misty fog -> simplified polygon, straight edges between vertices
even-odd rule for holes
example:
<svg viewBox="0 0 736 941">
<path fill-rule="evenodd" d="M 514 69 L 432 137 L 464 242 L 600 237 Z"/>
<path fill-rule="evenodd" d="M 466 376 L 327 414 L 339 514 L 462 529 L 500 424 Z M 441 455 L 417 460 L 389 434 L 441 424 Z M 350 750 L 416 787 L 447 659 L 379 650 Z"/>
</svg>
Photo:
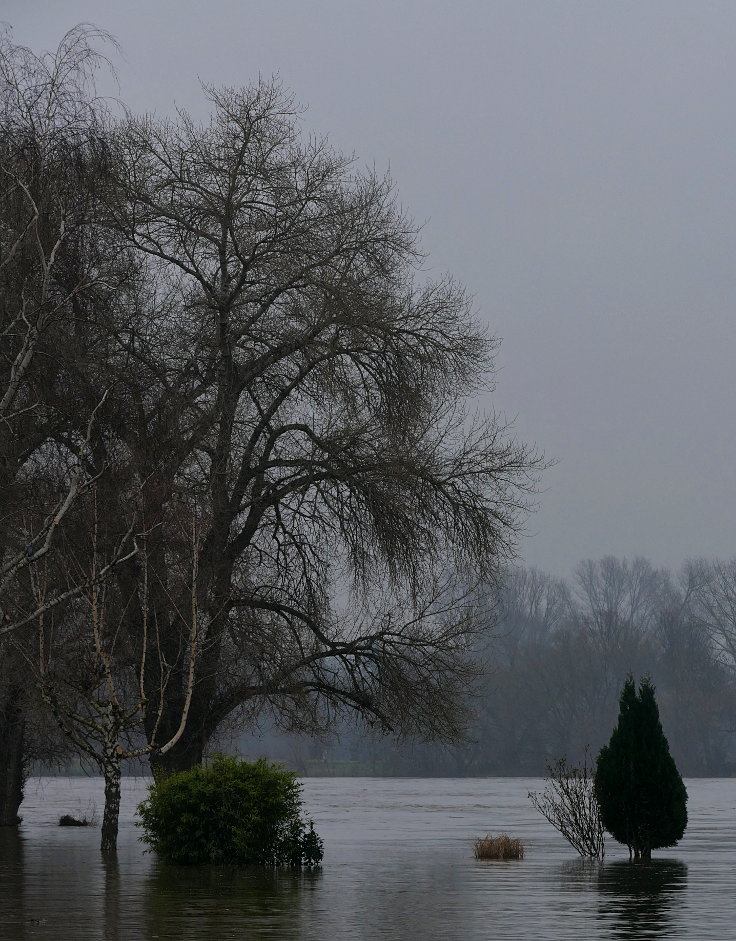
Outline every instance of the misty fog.
<svg viewBox="0 0 736 941">
<path fill-rule="evenodd" d="M 566 578 L 581 558 L 642 555 L 675 569 L 691 556 L 731 557 L 736 510 L 732 495 L 736 449 L 731 416 L 734 394 L 736 186 L 733 170 L 736 148 L 731 102 L 735 71 L 736 7 L 733 3 L 654 0 L 640 3 L 528 0 L 375 0 L 369 4 L 336 0 L 196 4 L 192 0 L 35 2 L 5 0 L 0 17 L 13 25 L 15 40 L 36 49 L 53 48 L 72 24 L 91 21 L 116 35 L 123 53 L 111 55 L 120 80 L 105 87 L 135 110 L 171 114 L 177 105 L 202 118 L 205 106 L 198 81 L 237 86 L 277 72 L 305 106 L 304 125 L 382 172 L 389 167 L 405 206 L 424 226 L 423 241 L 433 273 L 449 270 L 474 294 L 479 317 L 501 341 L 495 391 L 478 404 L 515 416 L 518 433 L 554 459 L 520 553 L 525 563 Z"/>
</svg>

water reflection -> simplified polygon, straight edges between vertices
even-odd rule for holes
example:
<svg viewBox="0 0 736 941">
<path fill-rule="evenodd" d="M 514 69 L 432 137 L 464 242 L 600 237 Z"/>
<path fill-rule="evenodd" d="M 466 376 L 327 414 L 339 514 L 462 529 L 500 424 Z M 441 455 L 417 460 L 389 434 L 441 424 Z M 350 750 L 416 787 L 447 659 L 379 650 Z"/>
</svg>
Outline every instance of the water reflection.
<svg viewBox="0 0 736 941">
<path fill-rule="evenodd" d="M 147 936 L 163 939 L 222 939 L 241 936 L 244 924 L 248 924 L 248 937 L 298 938 L 304 909 L 309 910 L 311 897 L 322 877 L 321 871 L 265 870 L 256 868 L 204 867 L 177 867 L 155 862 L 144 885 L 144 905 Z"/>
<path fill-rule="evenodd" d="M 119 941 L 119 929 L 121 917 L 120 890 L 120 871 L 117 856 L 101 855 L 104 872 L 104 909 L 103 913 L 105 941 Z"/>
<path fill-rule="evenodd" d="M 687 886 L 688 868 L 682 861 L 657 859 L 643 864 L 633 864 L 627 861 L 613 862 L 600 867 L 598 879 L 600 917 L 612 926 L 614 937 L 643 939 L 652 938 L 671 937 L 675 932 L 675 920 L 684 897 L 683 891 Z"/>
<path fill-rule="evenodd" d="M 559 886 L 565 891 L 597 891 L 602 870 L 605 864 L 599 860 L 584 858 L 573 858 L 559 866 Z"/>
<path fill-rule="evenodd" d="M 42 791 L 29 786 L 21 831 L 0 828 L 0 940 L 6 941 L 149 941 L 153 938 L 218 941 L 234 938 L 312 941 L 385 941 L 396 938 L 420 938 L 424 941 L 484 941 L 491 936 L 507 941 L 632 938 L 698 939 L 714 941 L 732 937 L 736 911 L 736 818 L 733 813 L 736 782 L 689 782 L 692 808 L 689 834 L 677 852 L 688 864 L 657 859 L 650 865 L 631 866 L 616 846 L 604 864 L 577 859 L 530 807 L 525 794 L 538 783 L 525 780 L 414 780 L 366 782 L 334 779 L 310 782 L 309 806 L 327 846 L 324 870 L 314 873 L 163 866 L 154 855 L 144 854 L 132 818 L 142 785 L 129 795 L 116 861 L 103 858 L 99 851 L 99 830 L 57 827 L 58 815 L 90 797 L 76 780 L 44 782 Z M 473 838 L 501 819 L 529 843 L 526 859 L 511 863 L 478 862 L 472 855 Z"/>
<path fill-rule="evenodd" d="M 25 925 L 26 919 L 23 886 L 24 846 L 23 838 L 15 827 L 0 827 L 0 911 L 4 923 L 9 931 L 13 932 L 12 936 L 20 941 L 25 938 Z"/>
</svg>

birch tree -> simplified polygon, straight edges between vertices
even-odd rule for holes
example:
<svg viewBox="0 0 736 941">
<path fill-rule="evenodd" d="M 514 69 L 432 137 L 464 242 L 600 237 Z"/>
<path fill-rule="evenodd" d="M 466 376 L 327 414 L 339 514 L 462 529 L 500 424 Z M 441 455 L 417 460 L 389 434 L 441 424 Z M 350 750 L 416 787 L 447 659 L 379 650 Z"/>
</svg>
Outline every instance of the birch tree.
<svg viewBox="0 0 736 941">
<path fill-rule="evenodd" d="M 189 634 L 176 662 L 168 663 L 159 656 L 160 687 L 154 696 L 144 682 L 147 672 L 146 656 L 154 645 L 147 642 L 147 635 L 154 627 L 144 620 L 142 642 L 136 644 L 124 630 L 125 610 L 134 600 L 121 596 L 119 584 L 114 579 L 99 579 L 98 569 L 105 566 L 105 540 L 101 538 L 100 508 L 93 492 L 82 514 L 76 507 L 76 533 L 64 541 L 64 561 L 55 563 L 75 570 L 67 575 L 76 582 L 83 580 L 87 588 L 66 603 L 47 610 L 44 603 L 47 588 L 61 577 L 48 566 L 33 571 L 37 610 L 37 651 L 30 666 L 44 704 L 79 754 L 98 769 L 105 782 L 101 842 L 103 854 L 116 852 L 123 762 L 152 754 L 165 755 L 180 739 L 186 724 L 199 658 L 199 618 L 195 593 L 198 529 L 196 516 L 179 513 L 182 542 L 189 545 L 190 551 L 180 555 L 189 559 L 190 570 L 178 573 L 184 583 L 178 595 L 190 588 L 190 608 L 181 617 L 189 622 Z M 186 676 L 183 705 L 177 728 L 168 740 L 159 735 L 166 685 L 174 668 L 182 668 Z M 143 575 L 137 589 L 143 592 L 140 607 L 147 612 L 148 574 L 145 535 L 140 535 L 141 547 L 135 558 Z M 148 738 L 141 734 L 145 719 L 152 731 Z"/>
</svg>

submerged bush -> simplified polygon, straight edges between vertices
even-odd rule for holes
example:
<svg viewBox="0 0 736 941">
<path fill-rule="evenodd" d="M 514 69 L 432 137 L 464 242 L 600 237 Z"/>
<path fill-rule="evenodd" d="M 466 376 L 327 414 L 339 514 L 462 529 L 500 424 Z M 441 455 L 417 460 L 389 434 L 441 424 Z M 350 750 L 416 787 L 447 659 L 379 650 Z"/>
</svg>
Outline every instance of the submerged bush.
<svg viewBox="0 0 736 941">
<path fill-rule="evenodd" d="M 81 818 L 77 818 L 72 815 L 66 814 L 59 817 L 59 826 L 64 827 L 84 827 L 92 825 L 92 821 L 85 817 Z"/>
<path fill-rule="evenodd" d="M 524 855 L 524 848 L 522 840 L 517 838 L 512 838 L 507 834 L 501 834 L 495 837 L 489 834 L 476 840 L 474 848 L 475 858 L 480 859 L 494 859 L 498 860 L 513 859 L 522 859 Z"/>
<path fill-rule="evenodd" d="M 594 786 L 594 773 L 588 759 L 588 750 L 586 746 L 584 761 L 580 766 L 569 766 L 564 757 L 549 765 L 547 783 L 543 793 L 529 792 L 528 796 L 534 806 L 565 838 L 583 857 L 603 859 L 605 854 L 605 834 Z"/>
<path fill-rule="evenodd" d="M 85 810 L 79 812 L 77 816 L 70 814 L 64 814 L 59 818 L 58 825 L 62 827 L 79 827 L 96 826 L 98 822 L 97 810 L 94 801 L 89 801 L 86 806 Z"/>
<path fill-rule="evenodd" d="M 143 841 L 156 850 L 163 859 L 176 864 L 253 864 L 271 866 L 318 866 L 323 856 L 323 846 L 310 821 L 308 828 L 301 816 L 301 787 L 294 773 L 263 759 L 251 763 L 220 755 L 215 757 L 211 767 L 198 766 L 188 771 L 180 772 L 151 785 L 148 798 L 138 808 L 144 833 Z"/>
</svg>

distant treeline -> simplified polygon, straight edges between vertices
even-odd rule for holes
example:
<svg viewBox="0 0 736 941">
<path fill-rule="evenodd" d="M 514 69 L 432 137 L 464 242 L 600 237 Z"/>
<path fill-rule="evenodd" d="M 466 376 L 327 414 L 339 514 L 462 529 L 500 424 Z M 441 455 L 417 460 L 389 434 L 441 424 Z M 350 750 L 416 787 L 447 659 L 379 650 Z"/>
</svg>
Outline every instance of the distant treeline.
<svg viewBox="0 0 736 941">
<path fill-rule="evenodd" d="M 395 740 L 346 726 L 330 741 L 318 742 L 293 735 L 241 740 L 241 750 L 269 752 L 306 774 L 462 775 L 544 775 L 547 763 L 563 756 L 578 762 L 588 745 L 594 755 L 608 739 L 617 715 L 619 692 L 628 673 L 651 676 L 656 688 L 662 722 L 674 757 L 684 776 L 727 776 L 736 770 L 736 561 L 688 561 L 677 574 L 653 567 L 646 559 L 625 560 L 609 557 L 581 562 L 570 581 L 557 579 L 533 568 L 510 571 L 499 592 L 487 592 L 482 601 L 478 652 L 482 669 L 468 742 L 446 745 Z"/>
</svg>

